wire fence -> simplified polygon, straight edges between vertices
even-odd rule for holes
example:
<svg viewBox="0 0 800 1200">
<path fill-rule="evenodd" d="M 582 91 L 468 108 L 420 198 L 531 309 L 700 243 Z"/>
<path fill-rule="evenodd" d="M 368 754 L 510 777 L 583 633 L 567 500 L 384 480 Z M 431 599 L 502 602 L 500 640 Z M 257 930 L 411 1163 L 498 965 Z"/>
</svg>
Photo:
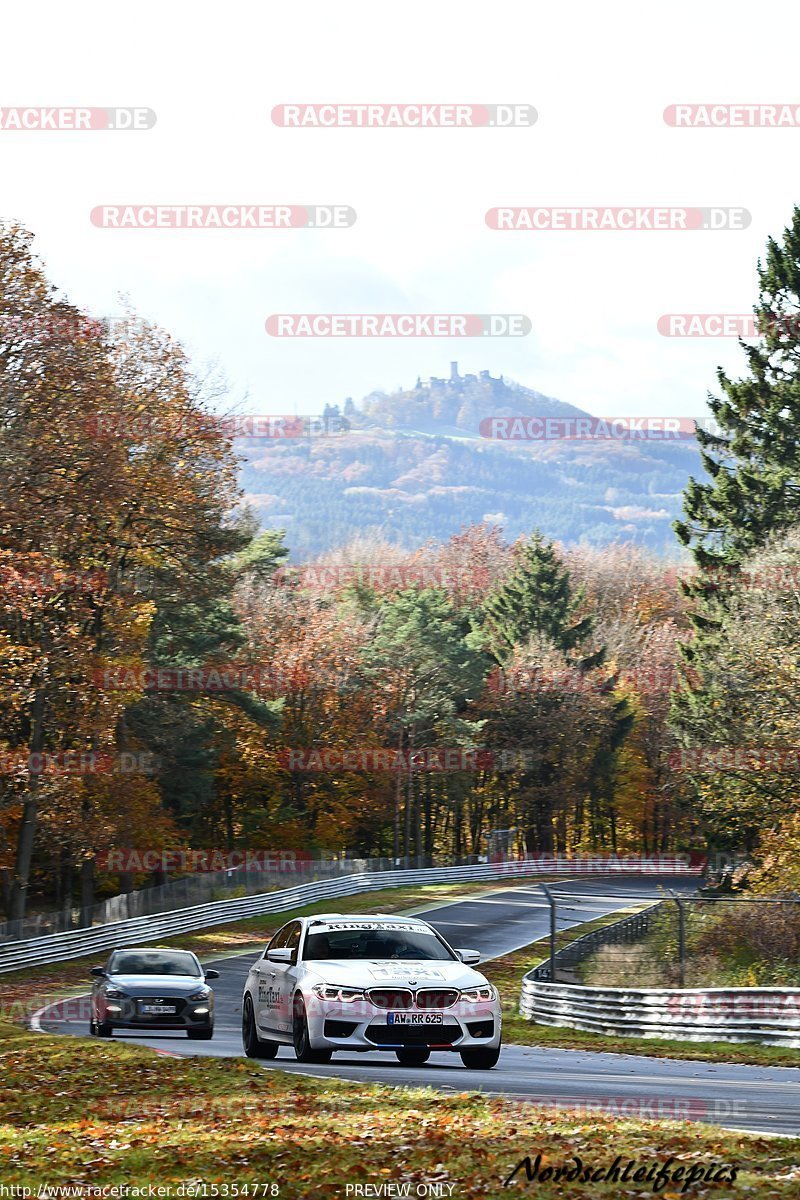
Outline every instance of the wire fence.
<svg viewBox="0 0 800 1200">
<path fill-rule="evenodd" d="M 576 906 L 586 907 L 586 896 L 577 901 L 544 886 L 550 906 L 549 958 L 530 973 L 535 981 L 581 985 L 598 988 L 707 988 L 800 987 L 800 896 L 772 898 L 725 894 L 711 895 L 665 894 L 656 904 L 630 896 L 631 911 L 620 918 L 598 915 L 580 938 L 575 939 L 566 922 L 574 923 Z"/>
</svg>

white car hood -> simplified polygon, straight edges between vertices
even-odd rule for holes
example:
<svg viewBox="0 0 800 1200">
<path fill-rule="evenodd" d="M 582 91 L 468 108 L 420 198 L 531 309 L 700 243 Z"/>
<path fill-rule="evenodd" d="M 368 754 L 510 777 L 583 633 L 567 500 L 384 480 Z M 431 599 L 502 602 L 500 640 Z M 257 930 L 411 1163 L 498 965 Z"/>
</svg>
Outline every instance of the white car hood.
<svg viewBox="0 0 800 1200">
<path fill-rule="evenodd" d="M 389 960 L 346 960 L 326 959 L 308 961 L 305 966 L 326 983 L 346 987 L 378 987 L 382 985 L 409 986 L 439 986 L 444 984 L 463 989 L 487 984 L 484 976 L 461 962 L 446 960 L 441 961 Z"/>
</svg>

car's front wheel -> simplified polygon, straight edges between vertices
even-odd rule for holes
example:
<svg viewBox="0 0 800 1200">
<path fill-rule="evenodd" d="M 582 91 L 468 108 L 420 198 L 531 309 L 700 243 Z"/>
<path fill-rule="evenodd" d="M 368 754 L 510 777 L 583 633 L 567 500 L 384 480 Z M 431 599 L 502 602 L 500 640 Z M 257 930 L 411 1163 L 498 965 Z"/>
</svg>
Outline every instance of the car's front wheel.
<svg viewBox="0 0 800 1200">
<path fill-rule="evenodd" d="M 500 1056 L 500 1046 L 493 1048 L 463 1049 L 460 1054 L 463 1064 L 466 1068 L 477 1070 L 488 1070 L 496 1066 Z"/>
<path fill-rule="evenodd" d="M 253 1007 L 251 998 L 246 996 L 243 1004 L 242 1017 L 242 1039 L 245 1053 L 248 1057 L 262 1059 L 273 1059 L 277 1056 L 278 1044 L 274 1042 L 264 1042 L 259 1038 L 256 1027 Z"/>
<path fill-rule="evenodd" d="M 307 1017 L 304 1003 L 302 997 L 298 994 L 295 998 L 293 1009 L 293 1043 L 297 1061 L 305 1063 L 330 1063 L 333 1051 L 313 1049 L 311 1045 Z"/>
<path fill-rule="evenodd" d="M 398 1060 L 401 1065 L 411 1067 L 420 1066 L 426 1063 L 430 1056 L 430 1050 L 426 1047 L 407 1047 L 396 1050 L 396 1055 Z"/>
<path fill-rule="evenodd" d="M 209 1040 L 213 1038 L 214 1031 L 213 1026 L 206 1028 L 187 1028 L 187 1037 L 192 1040 Z"/>
</svg>

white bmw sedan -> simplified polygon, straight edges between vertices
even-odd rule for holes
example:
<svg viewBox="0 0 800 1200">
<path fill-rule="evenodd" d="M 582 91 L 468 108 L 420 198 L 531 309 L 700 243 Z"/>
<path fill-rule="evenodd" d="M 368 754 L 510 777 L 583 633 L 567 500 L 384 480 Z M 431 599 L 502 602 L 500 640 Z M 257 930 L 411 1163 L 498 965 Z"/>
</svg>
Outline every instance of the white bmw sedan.
<svg viewBox="0 0 800 1200">
<path fill-rule="evenodd" d="M 497 990 L 471 966 L 481 960 L 477 950 L 454 950 L 428 923 L 414 918 L 331 914 L 293 920 L 280 929 L 250 970 L 243 990 L 242 1031 L 245 1053 L 252 1058 L 274 1058 L 282 1044 L 293 1046 L 298 1062 L 328 1062 L 334 1051 L 394 1050 L 401 1064 L 415 1066 L 426 1062 L 432 1050 L 458 1052 L 467 1068 L 490 1069 L 499 1061 L 501 1041 L 501 1007 Z"/>
</svg>

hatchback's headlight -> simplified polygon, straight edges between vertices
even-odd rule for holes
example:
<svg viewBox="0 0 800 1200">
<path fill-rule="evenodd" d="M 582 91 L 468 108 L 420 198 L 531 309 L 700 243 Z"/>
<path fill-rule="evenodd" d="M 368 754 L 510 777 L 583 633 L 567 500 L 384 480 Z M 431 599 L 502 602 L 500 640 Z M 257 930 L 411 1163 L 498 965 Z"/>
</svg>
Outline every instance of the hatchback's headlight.
<svg viewBox="0 0 800 1200">
<path fill-rule="evenodd" d="M 190 1002 L 197 1002 L 204 1001 L 208 999 L 209 995 L 208 991 L 204 990 L 192 994 L 188 998 Z"/>
<path fill-rule="evenodd" d="M 111 986 L 112 987 L 106 987 L 105 992 L 105 996 L 110 999 L 123 999 L 127 998 L 125 993 L 119 988 Z"/>
<path fill-rule="evenodd" d="M 315 996 L 323 1000 L 330 1001 L 339 1001 L 345 1003 L 353 1002 L 364 998 L 364 991 L 356 989 L 319 984 L 313 986 L 312 990 Z"/>
<path fill-rule="evenodd" d="M 460 997 L 462 1001 L 474 1003 L 481 1001 L 494 1001 L 497 997 L 497 993 L 493 986 L 487 985 L 461 991 Z"/>
</svg>

